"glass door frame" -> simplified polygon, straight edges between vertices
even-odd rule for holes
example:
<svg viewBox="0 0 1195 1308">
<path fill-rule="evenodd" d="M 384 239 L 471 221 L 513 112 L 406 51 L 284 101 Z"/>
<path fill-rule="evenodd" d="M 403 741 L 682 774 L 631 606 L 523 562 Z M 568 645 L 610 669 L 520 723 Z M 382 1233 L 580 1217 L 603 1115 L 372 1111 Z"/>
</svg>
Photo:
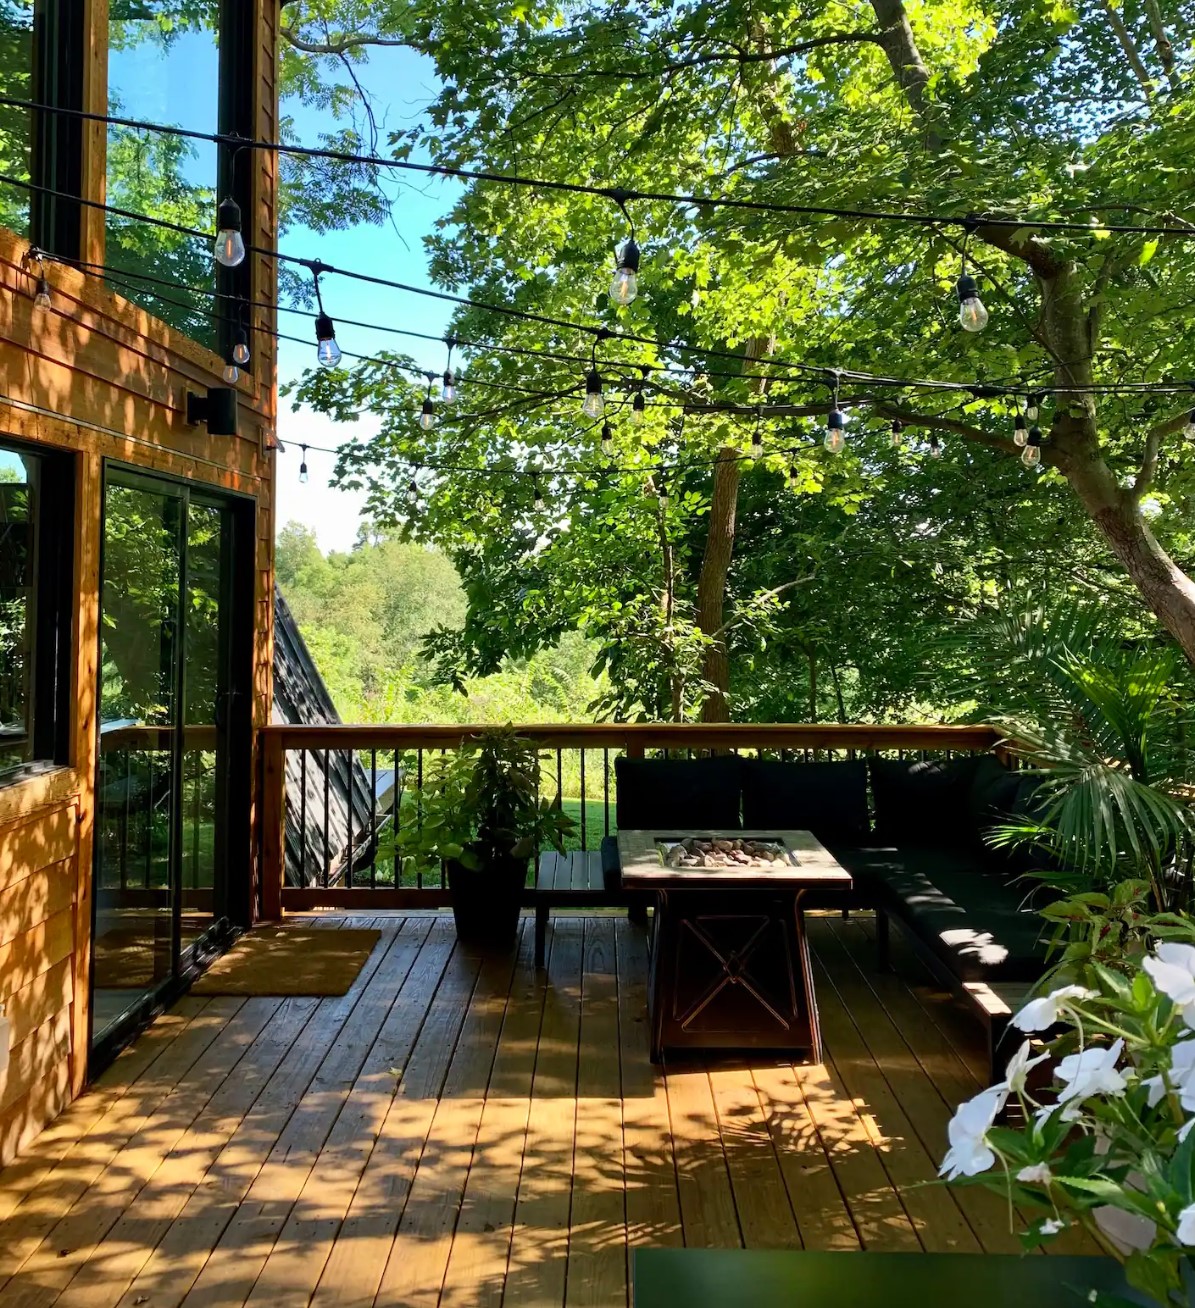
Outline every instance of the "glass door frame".
<svg viewBox="0 0 1195 1308">
<path fill-rule="evenodd" d="M 152 1018 L 179 995 L 239 929 L 250 925 L 252 906 L 251 826 L 254 609 L 257 498 L 216 486 L 111 460 L 104 460 L 99 521 L 100 546 L 98 655 L 97 676 L 103 660 L 103 606 L 108 495 L 110 485 L 176 498 L 180 506 L 179 570 L 173 686 L 177 718 L 171 750 L 171 788 L 168 854 L 170 907 L 170 975 L 138 999 L 97 1041 L 94 1029 L 95 966 L 94 955 L 99 899 L 98 886 L 101 852 L 98 825 L 92 860 L 92 953 L 89 962 L 89 1076 L 101 1070 Z M 213 883 L 213 922 L 182 948 L 184 797 L 188 599 L 192 591 L 188 569 L 189 511 L 192 502 L 228 511 L 222 528 L 218 608 L 220 628 L 217 657 L 224 686 L 216 701 L 215 827 L 222 840 Z M 94 776 L 100 778 L 100 742 L 97 683 L 97 725 Z"/>
</svg>

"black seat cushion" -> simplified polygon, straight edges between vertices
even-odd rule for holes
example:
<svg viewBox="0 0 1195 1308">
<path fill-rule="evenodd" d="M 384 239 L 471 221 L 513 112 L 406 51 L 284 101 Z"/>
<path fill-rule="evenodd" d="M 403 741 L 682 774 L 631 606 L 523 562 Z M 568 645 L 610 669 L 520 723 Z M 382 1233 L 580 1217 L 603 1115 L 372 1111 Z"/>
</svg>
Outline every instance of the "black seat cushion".
<svg viewBox="0 0 1195 1308">
<path fill-rule="evenodd" d="M 877 844 L 955 847 L 966 847 L 974 844 L 974 826 L 968 805 L 969 790 L 985 755 L 976 755 L 947 760 L 900 760 L 872 759 L 870 763 L 875 812 L 875 835 Z"/>
<path fill-rule="evenodd" d="M 600 843 L 600 855 L 604 888 L 609 893 L 617 893 L 622 888 L 620 855 L 616 835 L 606 835 Z"/>
<path fill-rule="evenodd" d="M 730 755 L 698 760 L 640 759 L 618 757 L 615 762 L 616 784 L 616 816 L 619 829 L 650 829 L 662 834 L 685 834 L 690 831 L 740 828 L 740 759 Z"/>
<path fill-rule="evenodd" d="M 824 843 L 837 841 L 864 842 L 868 829 L 866 764 L 862 761 L 791 762 L 744 759 L 742 763 L 743 827 L 750 829 L 808 829 Z"/>
<path fill-rule="evenodd" d="M 1045 970 L 1047 926 L 1030 902 L 1030 886 L 992 871 L 981 854 L 932 847 L 870 848 L 837 851 L 838 859 L 877 904 L 906 921 L 918 937 L 960 981 L 1036 981 Z"/>
</svg>

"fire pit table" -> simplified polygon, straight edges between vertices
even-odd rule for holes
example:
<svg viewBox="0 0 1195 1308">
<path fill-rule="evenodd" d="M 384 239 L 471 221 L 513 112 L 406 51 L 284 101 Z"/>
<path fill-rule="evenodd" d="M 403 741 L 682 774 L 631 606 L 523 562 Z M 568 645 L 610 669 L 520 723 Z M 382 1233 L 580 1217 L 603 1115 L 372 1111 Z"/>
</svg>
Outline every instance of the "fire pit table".
<svg viewBox="0 0 1195 1308">
<path fill-rule="evenodd" d="M 730 831 L 622 830 L 618 839 L 624 889 L 655 892 L 649 999 L 652 1061 L 660 1062 L 666 1052 L 709 1051 L 738 1054 L 750 1051 L 804 1052 L 815 1062 L 821 1060 L 821 1039 L 802 905 L 804 893 L 818 887 L 850 888 L 851 878 L 812 834 L 804 830 Z"/>
</svg>

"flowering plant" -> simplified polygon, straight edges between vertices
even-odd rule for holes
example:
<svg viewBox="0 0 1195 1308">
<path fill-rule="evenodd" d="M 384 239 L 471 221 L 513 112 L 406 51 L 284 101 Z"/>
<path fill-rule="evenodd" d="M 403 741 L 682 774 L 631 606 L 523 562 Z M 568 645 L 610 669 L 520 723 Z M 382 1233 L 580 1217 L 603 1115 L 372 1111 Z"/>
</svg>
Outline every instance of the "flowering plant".
<svg viewBox="0 0 1195 1308">
<path fill-rule="evenodd" d="M 949 1148 L 940 1173 L 955 1184 L 981 1184 L 1008 1196 L 1011 1205 L 1035 1216 L 1022 1241 L 1032 1249 L 1077 1224 L 1124 1261 L 1129 1284 L 1167 1308 L 1195 1303 L 1189 1260 L 1195 1249 L 1195 946 L 1172 941 L 1158 943 L 1131 976 L 1094 964 L 1088 972 L 1092 985 L 1064 985 L 1030 1001 L 1012 1020 L 1021 1031 L 1040 1038 L 1061 1027 L 1062 1032 L 1038 1053 L 1027 1039 L 1010 1060 L 1004 1080 L 961 1105 L 949 1125 Z M 1019 1105 L 1023 1125 L 996 1125 L 1010 1101 Z M 1090 1302 L 1123 1302 L 1093 1295 Z"/>
</svg>

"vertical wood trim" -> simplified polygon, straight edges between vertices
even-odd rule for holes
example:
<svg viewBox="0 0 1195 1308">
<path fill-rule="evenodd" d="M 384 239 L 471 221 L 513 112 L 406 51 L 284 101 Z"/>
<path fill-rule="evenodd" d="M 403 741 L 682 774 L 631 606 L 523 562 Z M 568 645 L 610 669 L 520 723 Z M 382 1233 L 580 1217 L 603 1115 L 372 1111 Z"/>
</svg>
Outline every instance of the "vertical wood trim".
<svg viewBox="0 0 1195 1308">
<path fill-rule="evenodd" d="M 86 1083 L 89 1045 L 92 902 L 92 865 L 94 848 L 96 763 L 98 754 L 100 575 L 102 460 L 97 453 L 84 453 L 77 457 L 76 495 L 75 590 L 78 600 L 75 624 L 76 671 L 73 701 L 77 709 L 72 726 L 71 761 L 78 778 L 75 919 L 74 930 L 73 987 L 70 1083 L 72 1096 L 79 1094 Z"/>
<path fill-rule="evenodd" d="M 282 886 L 285 864 L 285 752 L 280 738 L 267 736 L 263 738 L 262 755 L 262 843 L 261 873 L 262 879 L 261 920 L 279 920 L 282 915 Z"/>
<path fill-rule="evenodd" d="M 107 114 L 108 92 L 108 40 L 109 0 L 87 0 L 85 28 L 89 45 L 85 68 L 84 106 L 89 113 Z M 106 160 L 107 128 L 103 122 L 85 122 L 83 134 L 84 154 L 82 177 L 83 198 L 102 204 L 106 202 Z M 81 219 L 82 228 L 80 246 L 83 260 L 93 263 L 103 263 L 105 251 L 105 212 L 83 204 Z"/>
</svg>

